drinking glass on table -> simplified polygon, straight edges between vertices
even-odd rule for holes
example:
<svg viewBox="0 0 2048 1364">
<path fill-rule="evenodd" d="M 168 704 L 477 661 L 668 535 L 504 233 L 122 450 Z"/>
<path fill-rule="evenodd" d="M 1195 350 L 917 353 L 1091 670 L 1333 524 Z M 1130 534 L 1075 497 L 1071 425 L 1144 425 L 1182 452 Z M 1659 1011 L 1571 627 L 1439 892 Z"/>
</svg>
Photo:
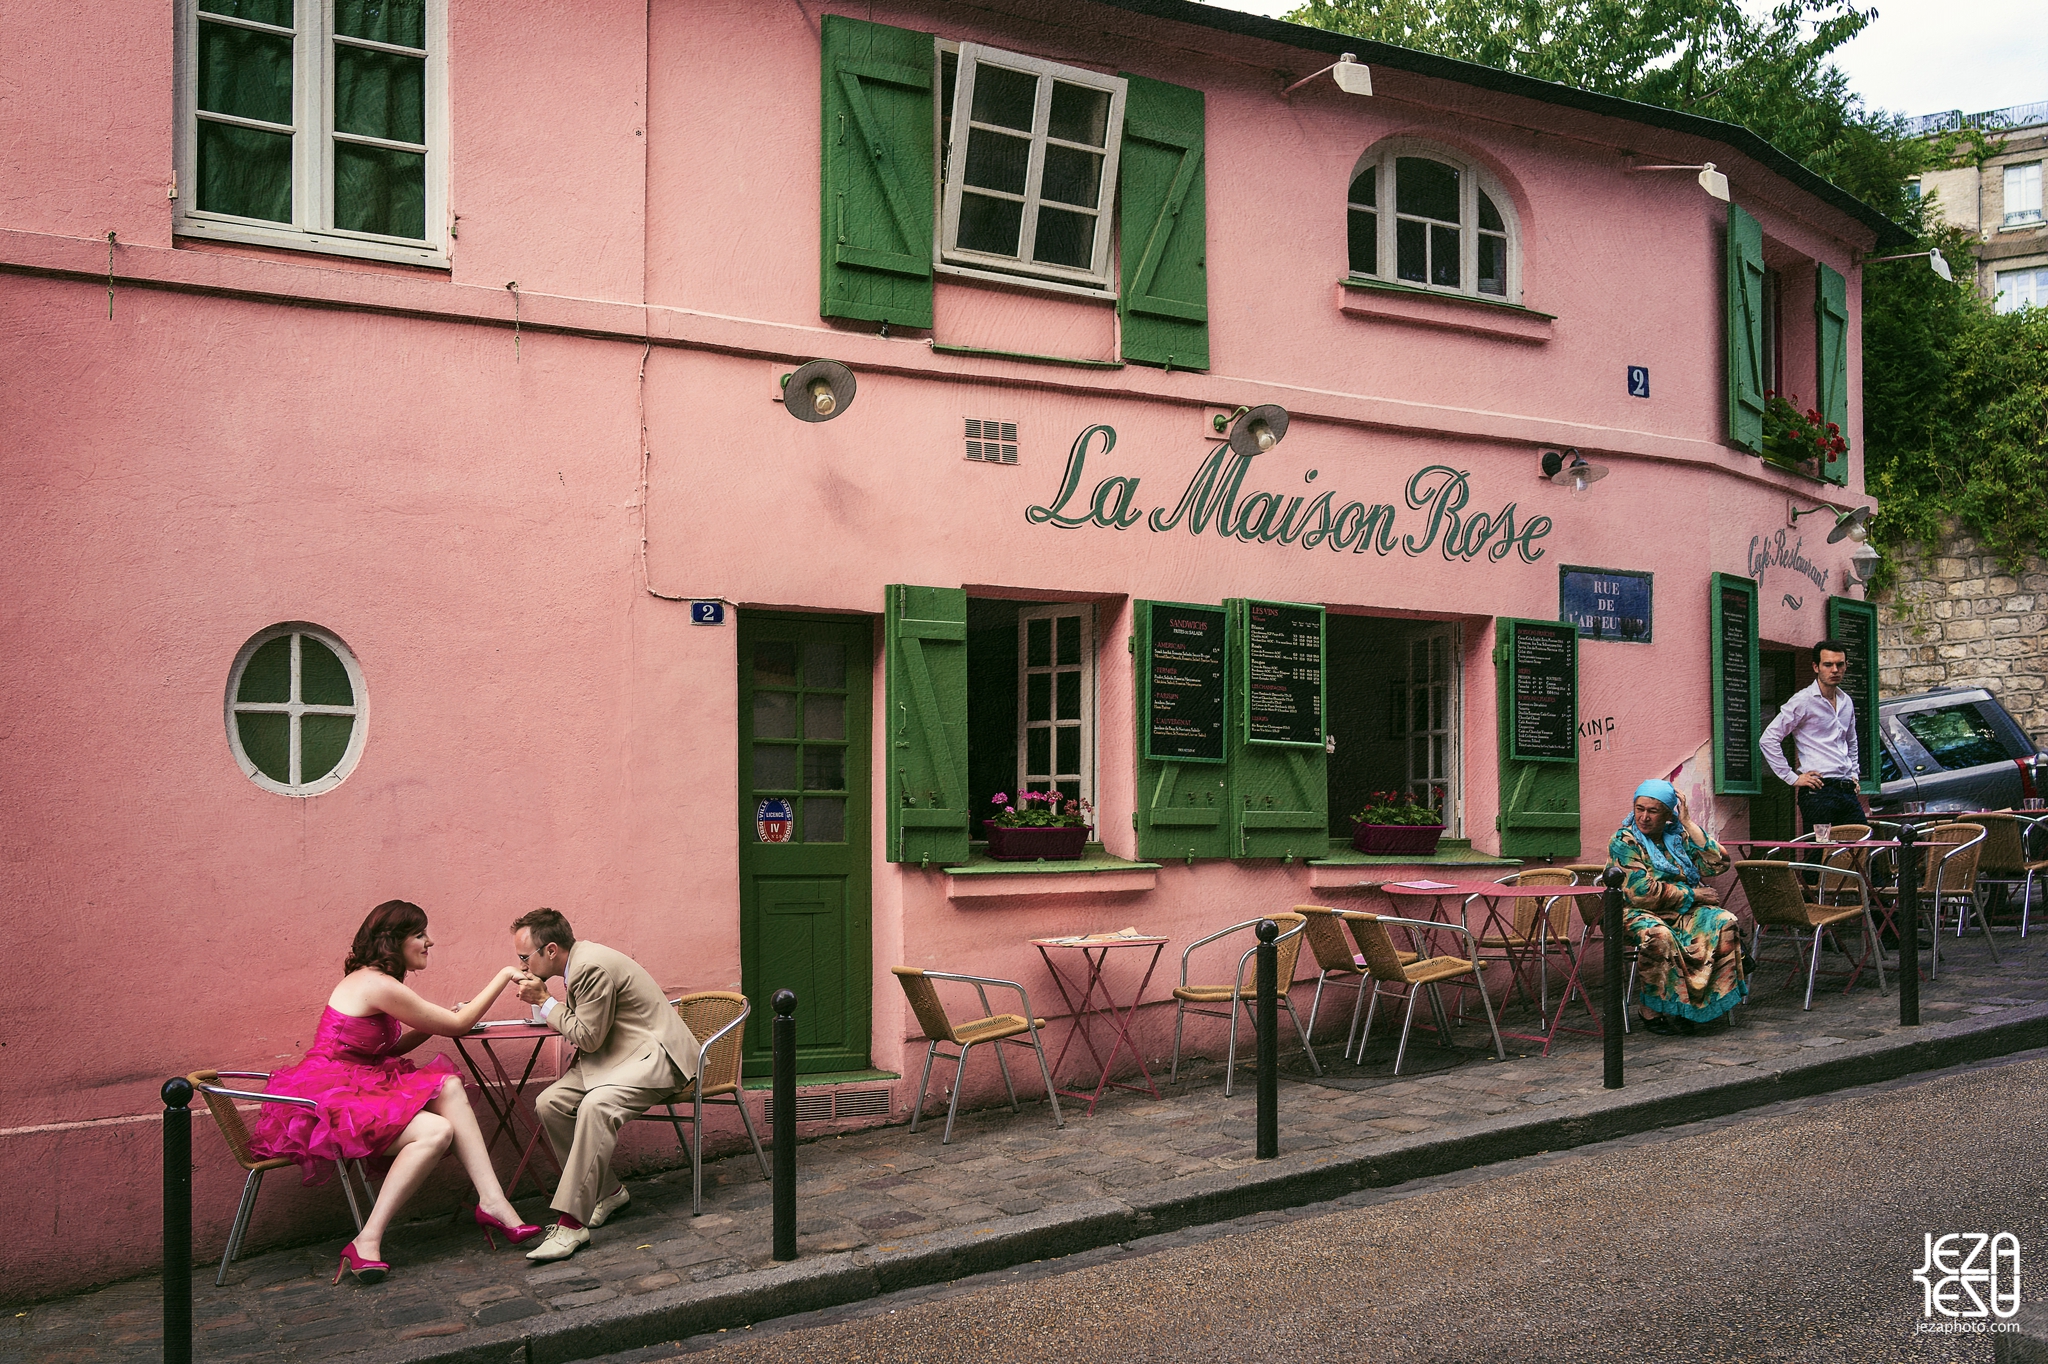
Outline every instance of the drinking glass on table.
<svg viewBox="0 0 2048 1364">
<path fill-rule="evenodd" d="M 2048 799 L 2037 797 L 2024 798 L 2023 808 L 2030 811 L 2039 811 L 2048 808 Z"/>
<path fill-rule="evenodd" d="M 1833 842 L 1832 836 L 1833 825 L 1825 823 L 1815 824 L 1813 830 L 1817 844 L 1829 844 Z"/>
</svg>

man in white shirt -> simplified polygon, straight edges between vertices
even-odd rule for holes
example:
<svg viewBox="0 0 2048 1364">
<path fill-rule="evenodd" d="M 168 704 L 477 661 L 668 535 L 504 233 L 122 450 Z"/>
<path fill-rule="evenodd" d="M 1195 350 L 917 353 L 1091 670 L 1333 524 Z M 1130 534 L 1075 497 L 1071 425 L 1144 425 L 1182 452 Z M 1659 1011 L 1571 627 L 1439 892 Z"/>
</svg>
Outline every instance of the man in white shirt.
<svg viewBox="0 0 2048 1364">
<path fill-rule="evenodd" d="M 1813 647 L 1814 683 L 1793 695 L 1763 732 L 1761 745 L 1765 761 L 1780 780 L 1795 788 L 1801 813 L 1806 825 L 1862 822 L 1866 815 L 1860 794 L 1860 748 L 1853 699 L 1839 687 L 1847 671 L 1846 645 L 1826 638 Z M 1783 742 L 1789 736 L 1795 744 L 1800 771 L 1795 775 L 1784 759 Z"/>
</svg>

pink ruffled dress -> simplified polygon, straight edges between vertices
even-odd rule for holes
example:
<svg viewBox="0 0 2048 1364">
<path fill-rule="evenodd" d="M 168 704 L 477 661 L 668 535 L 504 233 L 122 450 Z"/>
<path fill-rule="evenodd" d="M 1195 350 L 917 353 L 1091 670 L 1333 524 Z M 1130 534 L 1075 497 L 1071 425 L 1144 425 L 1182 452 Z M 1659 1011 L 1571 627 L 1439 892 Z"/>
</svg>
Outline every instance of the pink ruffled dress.
<svg viewBox="0 0 2048 1364">
<path fill-rule="evenodd" d="M 381 1012 L 364 1017 L 350 1016 L 325 1007 L 312 1045 L 302 1062 L 271 1074 L 268 1093 L 315 1099 L 320 1108 L 264 1104 L 250 1144 L 257 1158 L 289 1158 L 302 1168 L 306 1184 L 324 1183 L 332 1171 L 327 1162 L 371 1156 L 383 1151 L 434 1098 L 454 1068 L 445 1056 L 434 1056 L 422 1067 L 390 1054 L 403 1030 L 401 1022 Z"/>
</svg>

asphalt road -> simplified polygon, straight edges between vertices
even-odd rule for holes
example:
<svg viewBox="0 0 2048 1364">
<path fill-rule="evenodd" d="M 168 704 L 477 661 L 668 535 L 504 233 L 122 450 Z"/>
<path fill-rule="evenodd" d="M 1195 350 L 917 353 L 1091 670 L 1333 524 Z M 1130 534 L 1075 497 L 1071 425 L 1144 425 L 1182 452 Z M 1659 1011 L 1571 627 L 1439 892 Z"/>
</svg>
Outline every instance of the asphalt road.
<svg viewBox="0 0 2048 1364">
<path fill-rule="evenodd" d="M 2012 1231 L 2021 1241 L 2024 1289 L 2048 1301 L 2048 1277 L 2032 1267 L 2048 1258 L 2048 1053 L 1828 1096 L 1240 1221 L 613 1357 L 610 1364 L 708 1357 L 716 1363 L 1035 1361 L 1057 1364 L 1273 1360 L 1476 1361 L 1992 1360 L 1992 1337 L 1920 1334 L 1924 1233 Z"/>
</svg>

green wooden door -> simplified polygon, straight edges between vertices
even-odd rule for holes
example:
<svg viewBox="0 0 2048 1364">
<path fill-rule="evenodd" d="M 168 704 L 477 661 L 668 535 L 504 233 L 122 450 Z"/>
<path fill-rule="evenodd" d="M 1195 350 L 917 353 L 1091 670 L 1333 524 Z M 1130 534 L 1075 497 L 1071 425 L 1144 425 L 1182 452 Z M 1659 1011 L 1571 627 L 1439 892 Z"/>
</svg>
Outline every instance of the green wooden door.
<svg viewBox="0 0 2048 1364">
<path fill-rule="evenodd" d="M 739 624 L 739 811 L 742 980 L 753 1010 L 747 1031 L 746 1061 L 757 1075 L 769 1065 L 773 993 L 786 986 L 798 995 L 798 1071 L 807 1074 L 865 1070 L 869 1066 L 871 954 L 870 921 L 870 721 L 872 678 L 872 625 L 867 618 L 744 614 Z"/>
</svg>

